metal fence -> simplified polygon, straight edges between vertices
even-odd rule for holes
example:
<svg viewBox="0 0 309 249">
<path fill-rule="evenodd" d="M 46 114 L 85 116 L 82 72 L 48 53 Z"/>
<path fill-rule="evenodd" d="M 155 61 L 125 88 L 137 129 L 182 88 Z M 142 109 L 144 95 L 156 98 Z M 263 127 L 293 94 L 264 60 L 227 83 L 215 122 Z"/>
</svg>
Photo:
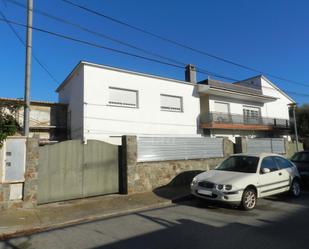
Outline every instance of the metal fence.
<svg viewBox="0 0 309 249">
<path fill-rule="evenodd" d="M 214 112 L 209 112 L 211 113 L 206 113 L 201 115 L 200 119 L 202 123 L 213 123 L 234 124 L 255 125 L 263 125 L 275 127 L 280 128 L 288 128 L 290 127 L 289 120 L 284 119 L 272 118 L 260 117 L 262 116 L 256 117 L 252 117 L 239 114 L 224 113 Z"/>
<path fill-rule="evenodd" d="M 224 157 L 223 148 L 223 139 L 221 138 L 190 137 L 137 137 L 137 161 L 140 162 L 153 161 L 176 160 L 198 159 L 209 158 Z"/>
<path fill-rule="evenodd" d="M 284 154 L 286 153 L 285 140 L 286 139 L 280 138 L 258 138 L 254 139 L 247 139 L 247 152 L 250 153 L 254 154 L 265 153 L 269 153 Z"/>
</svg>

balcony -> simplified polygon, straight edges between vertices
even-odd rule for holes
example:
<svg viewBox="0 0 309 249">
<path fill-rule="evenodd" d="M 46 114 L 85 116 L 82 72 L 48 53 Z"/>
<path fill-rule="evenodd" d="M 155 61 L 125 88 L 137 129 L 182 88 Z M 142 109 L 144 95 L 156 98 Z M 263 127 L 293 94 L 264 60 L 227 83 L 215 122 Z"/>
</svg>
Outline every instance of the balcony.
<svg viewBox="0 0 309 249">
<path fill-rule="evenodd" d="M 289 120 L 273 118 L 257 117 L 246 116 L 238 114 L 211 112 L 212 113 L 201 114 L 200 118 L 201 128 L 210 129 L 222 129 L 245 130 L 251 130 L 268 131 L 276 129 L 290 129 Z"/>
</svg>

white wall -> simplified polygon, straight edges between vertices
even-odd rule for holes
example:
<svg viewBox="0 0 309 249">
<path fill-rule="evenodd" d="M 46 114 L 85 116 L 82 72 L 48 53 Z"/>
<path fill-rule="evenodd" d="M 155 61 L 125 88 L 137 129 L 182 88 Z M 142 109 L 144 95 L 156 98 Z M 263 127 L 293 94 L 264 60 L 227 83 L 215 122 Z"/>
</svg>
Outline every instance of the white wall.
<svg viewBox="0 0 309 249">
<path fill-rule="evenodd" d="M 265 111 L 267 116 L 270 117 L 278 118 L 283 119 L 289 119 L 289 111 L 288 106 L 291 102 L 291 100 L 289 99 L 283 94 L 279 91 L 267 81 L 263 78 L 261 80 L 262 91 L 264 95 L 272 96 L 278 98 L 276 101 L 267 103 L 265 105 Z"/>
<path fill-rule="evenodd" d="M 83 91 L 84 87 L 83 85 L 84 77 L 83 68 L 81 65 L 68 81 L 66 85 L 60 90 L 59 95 L 59 102 L 62 103 L 68 104 L 68 117 L 70 122 L 69 126 L 71 129 L 71 139 L 83 139 L 83 106 L 84 100 Z"/>
<path fill-rule="evenodd" d="M 271 102 L 265 103 L 259 103 L 251 101 L 238 100 L 230 98 L 218 96 L 210 96 L 209 101 L 209 106 L 210 112 L 215 112 L 215 101 L 218 101 L 230 103 L 230 113 L 235 114 L 239 114 L 243 115 L 243 106 L 249 106 L 260 107 L 262 117 L 268 118 L 272 118 L 283 119 L 289 120 L 289 115 L 288 104 L 292 102 L 284 95 L 265 80 L 262 78 L 261 83 L 262 81 L 262 90 L 263 94 L 269 96 L 277 98 L 277 100 Z"/>
<path fill-rule="evenodd" d="M 84 86 L 84 111 L 85 121 L 84 125 L 85 137 L 88 139 L 99 139 L 118 144 L 120 143 L 120 136 L 125 135 L 167 136 L 193 136 L 197 135 L 197 121 L 200 111 L 199 96 L 193 96 L 194 92 L 194 85 L 161 78 L 139 75 L 138 74 L 85 65 L 84 70 L 85 85 Z M 109 94 L 109 87 L 116 87 L 134 90 L 138 90 L 139 104 L 139 108 L 131 108 L 108 106 Z M 169 112 L 160 110 L 160 94 L 166 94 L 179 96 L 183 97 L 183 108 L 184 112 Z"/>
<path fill-rule="evenodd" d="M 4 162 L 5 158 L 5 142 L 4 142 L 2 147 L 0 147 L 0 183 L 2 182 L 4 173 L 5 161 Z"/>
<path fill-rule="evenodd" d="M 243 115 L 243 106 L 252 106 L 261 108 L 261 113 L 263 114 L 261 115 L 266 114 L 263 107 L 263 103 L 259 103 L 251 101 L 239 100 L 221 96 L 217 96 L 211 95 L 209 97 L 209 108 L 210 112 L 215 112 L 215 103 L 216 101 L 220 102 L 229 103 L 230 111 L 231 114 L 238 114 Z"/>
<path fill-rule="evenodd" d="M 242 137 L 255 138 L 259 137 L 260 138 L 270 136 L 266 133 L 268 132 L 249 130 L 224 130 L 219 129 L 215 130 L 216 129 L 212 130 L 211 131 L 210 136 L 213 137 L 226 137 L 234 143 L 236 142 L 236 137 Z"/>
<path fill-rule="evenodd" d="M 277 88 L 276 88 L 274 84 L 269 82 L 264 76 L 260 76 L 239 82 L 238 85 L 242 85 L 247 87 L 251 87 L 262 90 L 263 95 L 274 97 L 278 99 L 277 100 L 272 102 L 265 103 L 262 111 L 262 115 L 266 117 L 282 119 L 289 119 L 289 117 L 288 104 L 292 103 L 291 99 L 290 99 Z"/>
</svg>

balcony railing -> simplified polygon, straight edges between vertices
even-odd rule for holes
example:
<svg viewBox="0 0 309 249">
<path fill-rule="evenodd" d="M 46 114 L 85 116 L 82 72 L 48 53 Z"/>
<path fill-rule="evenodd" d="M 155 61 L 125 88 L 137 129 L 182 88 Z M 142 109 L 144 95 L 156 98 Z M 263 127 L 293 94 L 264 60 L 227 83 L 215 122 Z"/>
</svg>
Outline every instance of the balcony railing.
<svg viewBox="0 0 309 249">
<path fill-rule="evenodd" d="M 202 114 L 200 117 L 200 122 L 203 124 L 232 124 L 230 125 L 236 124 L 234 125 L 266 126 L 274 128 L 290 128 L 290 125 L 289 120 L 285 119 L 271 118 L 261 117 L 255 117 L 237 114 L 226 113 L 212 112 L 210 113 Z"/>
</svg>

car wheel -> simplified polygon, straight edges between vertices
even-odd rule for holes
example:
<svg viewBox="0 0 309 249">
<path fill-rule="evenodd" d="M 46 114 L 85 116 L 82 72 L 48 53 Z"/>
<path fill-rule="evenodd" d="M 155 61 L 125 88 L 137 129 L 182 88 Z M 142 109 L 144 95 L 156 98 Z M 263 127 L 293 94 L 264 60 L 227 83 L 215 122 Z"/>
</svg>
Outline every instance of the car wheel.
<svg viewBox="0 0 309 249">
<path fill-rule="evenodd" d="M 292 183 L 290 187 L 290 193 L 293 197 L 297 197 L 300 196 L 301 193 L 300 182 L 298 179 L 294 179 L 292 182 Z"/>
<path fill-rule="evenodd" d="M 257 201 L 257 195 L 255 190 L 251 188 L 248 188 L 244 190 L 241 203 L 241 208 L 245 210 L 253 210 L 255 208 Z"/>
</svg>

